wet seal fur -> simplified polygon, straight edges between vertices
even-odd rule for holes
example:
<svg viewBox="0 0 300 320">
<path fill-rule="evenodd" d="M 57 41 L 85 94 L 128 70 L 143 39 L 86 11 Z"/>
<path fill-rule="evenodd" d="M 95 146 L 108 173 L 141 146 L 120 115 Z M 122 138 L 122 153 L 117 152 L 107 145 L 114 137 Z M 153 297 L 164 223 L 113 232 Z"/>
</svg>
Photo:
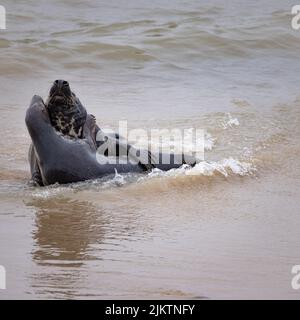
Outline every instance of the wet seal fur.
<svg viewBox="0 0 300 320">
<path fill-rule="evenodd" d="M 106 175 L 118 173 L 139 172 L 144 172 L 154 167 L 163 170 L 168 170 L 174 168 L 178 168 L 184 163 L 194 164 L 197 160 L 182 154 L 182 163 L 177 164 L 178 155 L 173 154 L 169 155 L 170 164 L 162 164 L 165 154 L 158 154 L 155 159 L 155 164 L 146 164 L 140 163 L 141 155 L 145 155 L 146 163 L 152 155 L 148 151 L 136 149 L 128 144 L 121 138 L 117 135 L 107 135 L 103 134 L 105 140 L 117 146 L 116 158 L 121 157 L 127 157 L 127 163 L 110 163 L 105 160 L 107 154 L 97 152 L 97 146 L 105 142 L 94 139 L 98 132 L 102 133 L 100 129 L 96 124 L 95 118 L 88 114 L 82 130 L 82 138 L 71 138 L 58 132 L 52 125 L 46 105 L 41 97 L 35 95 L 32 100 L 26 114 L 25 120 L 32 142 L 29 151 L 29 159 L 32 178 L 32 181 L 41 186 L 51 185 L 57 183 L 63 184 L 77 182 L 92 179 L 100 178 Z M 139 157 L 135 156 L 139 153 Z"/>
</svg>

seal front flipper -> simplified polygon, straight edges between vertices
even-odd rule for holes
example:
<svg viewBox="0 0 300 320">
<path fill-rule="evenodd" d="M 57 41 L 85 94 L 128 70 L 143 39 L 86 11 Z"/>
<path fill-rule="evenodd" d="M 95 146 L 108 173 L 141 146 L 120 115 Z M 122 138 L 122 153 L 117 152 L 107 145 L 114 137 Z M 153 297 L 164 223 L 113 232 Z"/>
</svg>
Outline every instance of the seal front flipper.
<svg viewBox="0 0 300 320">
<path fill-rule="evenodd" d="M 40 169 L 39 167 L 37 158 L 35 150 L 33 145 L 31 144 L 29 148 L 28 157 L 30 165 L 31 177 L 31 182 L 39 186 L 43 186 L 44 185 L 43 182 Z"/>
<path fill-rule="evenodd" d="M 40 168 L 39 165 L 38 160 L 35 149 L 33 144 L 31 143 L 30 148 L 29 146 L 28 159 L 30 164 L 31 178 L 31 182 L 40 186 L 44 186 Z M 37 106 L 38 105 L 44 106 L 44 104 L 43 100 L 40 96 L 36 95 L 34 95 L 32 99 L 30 104 L 29 109 L 30 110 Z M 26 122 L 29 121 L 30 113 L 31 112 L 28 112 L 26 116 Z"/>
</svg>

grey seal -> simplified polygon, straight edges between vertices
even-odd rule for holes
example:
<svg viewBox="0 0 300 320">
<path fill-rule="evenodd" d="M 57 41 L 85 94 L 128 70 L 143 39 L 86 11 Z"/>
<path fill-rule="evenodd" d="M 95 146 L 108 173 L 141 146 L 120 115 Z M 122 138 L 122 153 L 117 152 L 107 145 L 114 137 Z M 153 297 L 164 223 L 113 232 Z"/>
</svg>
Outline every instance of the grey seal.
<svg viewBox="0 0 300 320">
<path fill-rule="evenodd" d="M 109 174 L 135 172 L 140 173 L 145 172 L 154 167 L 163 170 L 169 170 L 173 168 L 178 168 L 184 163 L 195 164 L 197 160 L 189 156 L 172 154 L 168 155 L 170 160 L 168 164 L 164 164 L 165 155 L 160 153 L 156 156 L 152 155 L 146 150 L 139 150 L 127 144 L 126 141 L 117 135 L 106 135 L 103 141 L 96 141 L 96 137 L 100 129 L 97 125 L 94 117 L 88 114 L 82 127 L 82 138 L 72 138 L 57 131 L 51 122 L 47 107 L 43 100 L 40 96 L 35 95 L 32 100 L 26 114 L 25 120 L 32 142 L 29 151 L 29 159 L 32 178 L 32 181 L 41 186 L 51 185 L 57 183 L 64 184 L 99 178 Z M 107 161 L 105 152 L 99 153 L 99 147 L 105 142 L 117 146 L 115 157 L 117 160 L 122 158 L 122 161 L 111 162 Z M 156 160 L 150 163 L 149 165 L 147 160 Z M 178 163 L 179 158 L 183 160 Z M 127 161 L 123 161 L 125 157 Z"/>
</svg>

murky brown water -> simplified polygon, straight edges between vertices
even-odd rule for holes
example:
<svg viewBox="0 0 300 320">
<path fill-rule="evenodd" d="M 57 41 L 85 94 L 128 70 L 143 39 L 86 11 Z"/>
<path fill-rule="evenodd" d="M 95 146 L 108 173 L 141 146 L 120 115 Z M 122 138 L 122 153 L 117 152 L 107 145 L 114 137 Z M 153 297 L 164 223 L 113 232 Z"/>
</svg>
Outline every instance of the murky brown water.
<svg viewBox="0 0 300 320">
<path fill-rule="evenodd" d="M 299 77 L 300 32 L 291 30 L 289 13 L 293 3 L 275 4 L 271 1 L 260 1 L 260 6 L 233 1 L 230 6 L 216 0 L 204 6 L 195 1 L 130 1 L 51 2 L 41 1 L 2 1 L 8 12 L 7 31 L 0 30 L 0 124 L 2 135 L 0 142 L 0 264 L 7 268 L 7 290 L 0 290 L 0 299 L 73 298 L 285 298 L 299 299 L 300 293 L 291 288 L 291 266 L 300 264 L 299 207 L 300 186 Z M 181 169 L 166 173 L 156 172 L 143 176 L 127 175 L 71 185 L 35 188 L 28 185 L 29 171 L 27 152 L 30 141 L 24 122 L 25 111 L 33 94 L 37 93 L 45 97 L 52 81 L 57 78 L 67 79 L 90 113 L 95 115 L 100 126 L 117 128 L 119 120 L 127 119 L 129 128 L 198 128 L 206 130 L 205 161 L 190 172 Z"/>
</svg>

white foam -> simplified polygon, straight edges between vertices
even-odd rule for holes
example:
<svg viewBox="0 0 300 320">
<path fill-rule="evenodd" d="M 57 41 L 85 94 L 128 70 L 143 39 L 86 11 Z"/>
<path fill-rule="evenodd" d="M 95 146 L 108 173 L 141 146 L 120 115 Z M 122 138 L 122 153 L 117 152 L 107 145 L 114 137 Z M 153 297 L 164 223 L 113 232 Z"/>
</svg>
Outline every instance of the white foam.
<svg viewBox="0 0 300 320">
<path fill-rule="evenodd" d="M 237 126 L 241 125 L 240 124 L 238 119 L 237 118 L 233 118 L 230 113 L 227 113 L 227 117 L 229 117 L 222 123 L 223 129 L 231 128 Z"/>
<path fill-rule="evenodd" d="M 35 187 L 33 193 L 32 191 L 32 196 L 35 198 L 45 199 L 58 196 L 59 195 L 64 193 L 67 189 L 67 187 L 63 186 L 61 186 L 57 183 L 50 186 L 42 187 L 44 188 L 39 187 Z"/>
<path fill-rule="evenodd" d="M 115 170 L 115 175 L 105 180 L 101 179 L 90 180 L 62 186 L 62 185 L 57 184 L 42 188 L 35 188 L 34 192 L 31 193 L 34 198 L 47 199 L 58 196 L 58 195 L 76 192 L 81 190 L 90 189 L 101 190 L 113 187 L 119 187 L 135 181 L 143 181 L 158 177 L 196 176 L 213 176 L 217 174 L 220 174 L 226 177 L 232 175 L 245 176 L 250 175 L 256 171 L 255 167 L 250 162 L 242 162 L 236 159 L 228 158 L 215 162 L 201 161 L 193 167 L 186 164 L 182 165 L 180 168 L 163 171 L 156 168 L 146 175 L 135 175 L 130 173 L 122 175 Z"/>
<path fill-rule="evenodd" d="M 122 175 L 118 173 L 117 169 L 115 169 L 115 174 L 114 178 L 110 181 L 111 183 L 119 186 L 124 185 L 126 182 L 124 176 L 122 176 Z"/>
<path fill-rule="evenodd" d="M 188 165 L 184 165 L 177 169 L 172 169 L 165 172 L 158 169 L 155 169 L 146 176 L 150 178 L 161 176 L 172 176 L 189 175 L 193 175 L 212 176 L 218 173 L 223 175 L 223 176 L 227 177 L 231 175 L 235 175 L 244 176 L 253 174 L 256 170 L 254 166 L 250 163 L 246 162 L 242 162 L 238 160 L 232 158 L 228 158 L 217 162 L 212 162 L 202 161 L 193 167 Z M 144 179 L 143 177 L 139 179 Z"/>
</svg>

